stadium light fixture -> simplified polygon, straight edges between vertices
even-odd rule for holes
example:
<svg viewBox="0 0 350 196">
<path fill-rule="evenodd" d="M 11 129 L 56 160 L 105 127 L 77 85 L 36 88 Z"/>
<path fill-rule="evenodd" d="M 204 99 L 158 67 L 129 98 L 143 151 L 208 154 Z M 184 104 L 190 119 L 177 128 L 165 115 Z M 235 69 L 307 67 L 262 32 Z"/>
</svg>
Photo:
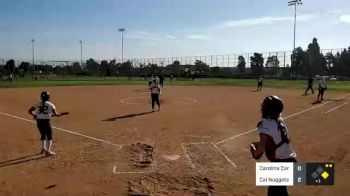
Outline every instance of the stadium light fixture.
<svg viewBox="0 0 350 196">
<path fill-rule="evenodd" d="M 295 49 L 296 32 L 296 20 L 297 6 L 304 4 L 302 2 L 302 0 L 293 0 L 288 2 L 288 6 L 294 6 L 294 12 L 295 10 L 294 17 L 294 34 L 293 49 L 293 53 Z"/>
<path fill-rule="evenodd" d="M 123 32 L 125 32 L 125 28 L 119 28 L 118 30 L 121 34 L 122 48 L 122 64 L 124 62 L 123 57 L 124 56 L 123 51 L 124 50 L 123 45 Z"/>
</svg>

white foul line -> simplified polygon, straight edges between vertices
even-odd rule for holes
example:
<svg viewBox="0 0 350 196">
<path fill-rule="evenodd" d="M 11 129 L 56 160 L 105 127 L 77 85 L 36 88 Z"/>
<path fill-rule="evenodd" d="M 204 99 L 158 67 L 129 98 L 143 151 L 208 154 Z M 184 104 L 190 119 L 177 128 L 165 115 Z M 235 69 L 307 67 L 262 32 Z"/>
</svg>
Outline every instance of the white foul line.
<svg viewBox="0 0 350 196">
<path fill-rule="evenodd" d="M 329 103 L 334 102 L 334 100 L 330 101 L 328 101 L 319 105 L 312 107 L 296 113 L 289 115 L 283 118 L 286 119 L 299 115 L 308 111 L 313 110 L 319 107 L 321 107 Z M 258 129 L 256 128 L 255 128 L 239 134 L 225 139 L 217 142 L 214 144 L 220 144 L 225 142 L 236 138 L 247 134 L 256 130 Z M 336 99 L 337 100 L 339 100 L 346 97 L 350 95 L 350 93 L 347 94 Z"/>
<path fill-rule="evenodd" d="M 122 145 L 116 144 L 109 141 L 108 141 L 101 139 L 86 135 L 76 132 L 68 130 L 54 126 L 52 126 L 52 128 L 65 132 L 75 135 L 77 135 L 86 138 L 96 141 L 102 142 L 110 145 L 117 146 L 120 148 L 122 147 Z M 6 113 L 0 112 L 0 114 L 6 116 L 18 119 L 29 122 L 34 123 L 36 123 L 36 121 L 31 120 L 27 119 L 17 116 Z"/>
<path fill-rule="evenodd" d="M 196 168 L 191 159 L 185 148 L 185 145 L 187 144 L 183 143 L 181 145 L 184 152 L 185 157 L 187 158 L 188 162 L 193 169 L 195 169 Z"/>
<path fill-rule="evenodd" d="M 179 98 L 185 100 L 190 101 L 186 103 L 183 103 L 183 105 L 192 104 L 196 103 L 199 101 L 196 99 L 183 97 Z"/>
<path fill-rule="evenodd" d="M 153 172 L 153 170 L 147 171 L 128 171 L 120 172 L 122 171 L 117 171 L 117 168 L 118 167 L 114 166 L 112 171 L 114 175 L 115 174 L 140 174 L 149 173 Z"/>
<path fill-rule="evenodd" d="M 124 104 L 127 104 L 136 105 L 141 103 L 136 103 L 127 101 L 127 100 L 138 99 L 149 98 L 145 96 L 143 97 L 131 97 L 125 98 L 120 100 L 120 102 Z"/>
<path fill-rule="evenodd" d="M 235 163 L 230 159 L 228 157 L 218 146 L 213 143 L 211 143 L 214 147 L 215 148 L 222 154 L 225 158 L 233 167 L 237 169 L 237 167 Z"/>
<path fill-rule="evenodd" d="M 336 110 L 345 105 L 349 103 L 346 103 L 348 102 L 344 103 L 330 110 L 329 110 L 323 114 L 326 114 L 335 110 Z"/>
</svg>

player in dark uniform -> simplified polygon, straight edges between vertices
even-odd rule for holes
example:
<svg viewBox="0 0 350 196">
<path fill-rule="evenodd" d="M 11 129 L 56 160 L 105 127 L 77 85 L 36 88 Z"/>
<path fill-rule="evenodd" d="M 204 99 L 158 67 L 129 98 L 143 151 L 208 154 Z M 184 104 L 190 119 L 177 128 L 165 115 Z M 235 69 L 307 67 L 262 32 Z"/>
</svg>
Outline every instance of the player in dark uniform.
<svg viewBox="0 0 350 196">
<path fill-rule="evenodd" d="M 251 153 L 254 159 L 260 159 L 264 152 L 265 152 L 267 158 L 272 162 L 296 162 L 296 154 L 292 147 L 287 127 L 281 116 L 282 111 L 284 106 L 282 101 L 279 97 L 275 96 L 268 96 L 263 100 L 261 104 L 261 108 L 262 120 L 258 124 L 257 128 L 260 138 L 260 142 L 253 142 L 250 146 Z M 268 196 L 288 196 L 287 187 L 285 186 L 268 186 Z"/>
<path fill-rule="evenodd" d="M 258 79 L 257 91 L 262 91 L 263 83 L 263 78 L 261 75 Z"/>
<path fill-rule="evenodd" d="M 307 95 L 309 90 L 311 90 L 312 94 L 314 94 L 313 85 L 313 79 L 314 78 L 310 77 L 308 79 L 308 86 L 306 90 L 305 91 L 304 95 Z"/>
<path fill-rule="evenodd" d="M 163 89 L 164 86 L 164 79 L 165 79 L 163 75 L 160 75 L 159 79 L 160 85 Z"/>
</svg>

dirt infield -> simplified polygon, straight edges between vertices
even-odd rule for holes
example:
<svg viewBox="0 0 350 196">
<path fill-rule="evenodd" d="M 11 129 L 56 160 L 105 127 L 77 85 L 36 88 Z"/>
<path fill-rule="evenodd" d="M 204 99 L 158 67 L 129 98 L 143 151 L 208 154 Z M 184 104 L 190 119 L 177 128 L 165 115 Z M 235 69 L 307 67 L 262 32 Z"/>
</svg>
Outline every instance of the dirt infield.
<svg viewBox="0 0 350 196">
<path fill-rule="evenodd" d="M 261 92 L 253 92 L 251 88 L 241 87 L 166 87 L 161 97 L 162 107 L 160 112 L 151 113 L 149 94 L 144 86 L 89 86 L 85 87 L 52 87 L 48 88 L 0 89 L 0 195 L 189 195 L 265 195 L 266 187 L 255 187 L 255 161 L 250 156 L 248 146 L 250 142 L 258 140 L 257 134 L 254 130 L 259 118 L 259 104 L 263 97 L 270 94 L 276 94 L 284 100 L 285 108 L 283 115 L 286 119 L 290 132 L 293 146 L 297 153 L 299 162 L 335 161 L 336 169 L 335 186 L 320 187 L 312 186 L 295 186 L 289 188 L 291 195 L 350 195 L 350 188 L 347 184 L 350 179 L 349 133 L 350 94 L 343 92 L 326 92 L 326 99 L 323 103 L 314 105 L 315 95 L 303 96 L 301 91 L 286 89 L 265 89 Z M 27 112 L 28 108 L 36 102 L 42 90 L 50 90 L 53 101 L 60 111 L 67 111 L 71 114 L 60 118 L 53 118 L 52 123 L 55 128 L 53 150 L 58 154 L 48 158 L 37 154 L 40 150 L 39 133 Z"/>
</svg>

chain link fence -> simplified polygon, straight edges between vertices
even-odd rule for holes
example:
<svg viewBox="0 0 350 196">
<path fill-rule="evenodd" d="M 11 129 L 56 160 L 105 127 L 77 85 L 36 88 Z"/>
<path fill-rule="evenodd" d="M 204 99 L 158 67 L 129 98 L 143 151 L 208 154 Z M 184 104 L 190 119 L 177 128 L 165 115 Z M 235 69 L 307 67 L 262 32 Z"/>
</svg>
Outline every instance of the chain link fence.
<svg viewBox="0 0 350 196">
<path fill-rule="evenodd" d="M 255 53 L 243 53 L 241 54 L 227 54 L 217 55 L 195 56 L 172 57 L 152 58 L 127 58 L 123 61 L 130 61 L 134 67 L 138 67 L 141 65 L 156 64 L 159 66 L 165 66 L 171 64 L 175 61 L 179 61 L 181 65 L 194 65 L 197 60 L 203 62 L 211 67 L 236 67 L 239 61 L 237 57 L 242 56 L 246 63 L 246 67 L 250 68 L 250 59 Z M 291 64 L 291 59 L 292 51 L 277 51 L 275 52 L 264 52 L 260 53 L 264 59 L 264 65 L 266 64 L 267 58 L 272 56 L 276 56 L 279 62 L 279 67 L 289 67 Z M 80 60 L 35 60 L 33 64 L 40 65 L 63 66 L 71 66 L 74 62 L 80 63 Z M 322 49 L 321 53 L 325 55 L 328 53 L 336 54 L 337 52 L 341 53 L 344 49 L 339 48 L 337 49 Z M 15 65 L 18 66 L 23 62 L 27 62 L 32 64 L 32 60 L 24 59 L 12 59 L 15 61 Z M 0 65 L 5 65 L 9 59 L 4 58 L 0 58 Z M 118 63 L 122 63 L 122 59 L 105 59 L 108 61 L 114 60 Z M 102 60 L 93 59 L 100 64 Z M 83 60 L 83 67 L 86 61 L 87 60 Z"/>
</svg>

